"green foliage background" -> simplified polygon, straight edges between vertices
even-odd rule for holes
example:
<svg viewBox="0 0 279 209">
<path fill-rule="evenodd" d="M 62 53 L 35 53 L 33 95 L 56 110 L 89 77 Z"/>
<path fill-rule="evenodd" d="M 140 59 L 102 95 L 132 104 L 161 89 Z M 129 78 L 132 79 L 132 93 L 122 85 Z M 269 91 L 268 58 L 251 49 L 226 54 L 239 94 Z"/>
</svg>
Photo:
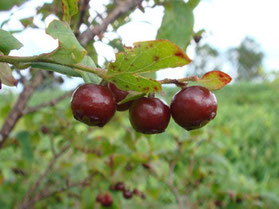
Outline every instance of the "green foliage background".
<svg viewBox="0 0 279 209">
<path fill-rule="evenodd" d="M 124 181 L 130 189 L 139 188 L 148 196 L 145 200 L 135 197 L 131 200 L 124 200 L 121 194 L 112 192 L 114 199 L 114 204 L 112 208 L 162 208 L 166 209 L 177 208 L 175 197 L 166 183 L 169 177 L 169 163 L 175 160 L 179 160 L 174 172 L 174 184 L 177 188 L 181 197 L 188 200 L 192 208 L 217 208 L 221 204 L 223 208 L 264 208 L 275 209 L 279 207 L 278 189 L 279 157 L 278 125 L 279 101 L 278 87 L 277 83 L 251 84 L 244 84 L 240 83 L 226 87 L 216 93 L 219 103 L 217 117 L 206 127 L 196 131 L 188 132 L 171 122 L 166 132 L 162 134 L 149 136 L 135 133 L 130 126 L 127 113 L 118 112 L 110 123 L 103 128 L 88 127 L 74 120 L 71 113 L 68 99 L 53 108 L 46 108 L 34 114 L 30 114 L 21 119 L 11 137 L 7 142 L 11 145 L 0 151 L 0 209 L 13 208 L 17 207 L 30 184 L 36 180 L 46 167 L 52 157 L 50 142 L 52 139 L 57 150 L 66 144 L 70 144 L 71 148 L 57 163 L 41 188 L 51 189 L 64 185 L 68 178 L 72 181 L 83 179 L 88 173 L 93 171 L 99 173 L 93 178 L 91 186 L 85 189 L 74 188 L 37 203 L 35 208 L 78 208 L 100 208 L 95 202 L 95 197 L 100 191 L 104 192 L 109 191 L 110 184 L 119 181 Z M 2 124 L 16 96 L 9 93 L 1 94 L 0 112 Z M 64 92 L 58 92 L 40 91 L 32 98 L 31 105 L 34 105 Z M 168 87 L 166 100 L 169 104 L 171 98 L 178 89 Z M 112 173 L 107 160 L 114 155 L 114 170 Z M 153 169 L 152 173 L 143 167 L 141 163 L 149 163 Z M 80 148 L 95 150 L 95 155 L 82 152 Z M 43 134 L 40 130 L 42 126 L 48 127 L 50 134 Z M 20 168 L 24 174 L 15 172 L 15 168 Z M 177 139 L 181 144 L 178 150 Z M 129 172 L 126 164 L 132 168 Z"/>
</svg>

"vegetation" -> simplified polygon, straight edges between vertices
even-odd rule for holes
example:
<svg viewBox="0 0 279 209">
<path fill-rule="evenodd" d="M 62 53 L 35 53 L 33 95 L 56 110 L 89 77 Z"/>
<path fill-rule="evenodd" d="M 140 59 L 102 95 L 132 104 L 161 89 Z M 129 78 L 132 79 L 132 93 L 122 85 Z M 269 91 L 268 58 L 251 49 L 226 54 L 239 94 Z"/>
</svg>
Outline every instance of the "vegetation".
<svg viewBox="0 0 279 209">
<path fill-rule="evenodd" d="M 99 192 L 111 192 L 115 203 L 114 208 L 177 208 L 177 196 L 191 208 L 278 208 L 279 204 L 278 193 L 278 150 L 278 129 L 273 125 L 279 123 L 275 113 L 279 111 L 277 88 L 276 84 L 269 83 L 263 84 L 245 84 L 230 85 L 216 94 L 219 104 L 216 118 L 204 128 L 192 132 L 188 132 L 174 124 L 172 119 L 165 133 L 151 136 L 136 133 L 131 129 L 126 112 L 118 112 L 109 124 L 102 129 L 96 128 L 89 128 L 73 119 L 68 99 L 56 106 L 43 109 L 35 114 L 30 114 L 21 119 L 16 128 L 14 136 L 18 138 L 9 141 L 10 146 L 0 152 L 1 185 L 0 190 L 0 202 L 1 208 L 12 208 L 19 204 L 30 184 L 35 181 L 46 169 L 53 159 L 53 152 L 57 153 L 70 143 L 70 148 L 59 158 L 36 192 L 37 196 L 45 192 L 59 190 L 65 187 L 69 187 L 65 192 L 58 192 L 54 195 L 37 203 L 36 208 L 99 208 L 95 200 Z M 126 201 L 119 192 L 113 192 L 109 190 L 110 185 L 118 182 L 125 182 L 127 188 L 132 189 L 138 188 L 147 197 L 143 200 L 138 196 Z M 98 172 L 90 181 L 90 187 L 71 187 L 75 182 L 82 182 L 87 176 L 89 169 Z M 5 116 L 11 107 L 12 95 L 1 95 L 6 103 L 1 103 L 1 115 Z M 36 105 L 47 97 L 55 97 L 52 92 L 41 92 L 33 96 L 31 105 Z M 167 95 L 166 100 L 170 103 L 171 96 L 177 89 L 166 89 Z M 175 169 L 171 166 L 173 162 L 177 162 Z M 173 184 L 168 183 L 173 177 Z M 113 159 L 113 166 L 109 162 Z M 55 121 L 52 115 L 56 115 Z"/>
<path fill-rule="evenodd" d="M 278 131 L 274 124 L 278 124 L 276 115 L 278 111 L 276 82 L 259 84 L 240 83 L 225 87 L 231 80 L 230 76 L 213 68 L 209 60 L 201 59 L 195 64 L 197 71 L 193 76 L 183 78 L 156 80 L 156 72 L 162 69 L 181 67 L 193 61 L 186 55 L 188 45 L 200 43 L 204 29 L 194 32 L 194 10 L 199 4 L 200 0 L 154 0 L 116 0 L 104 2 L 102 15 L 92 7 L 89 0 L 55 0 L 51 3 L 42 3 L 41 7 L 36 9 L 36 18 L 18 19 L 23 26 L 23 31 L 39 28 L 38 20 L 45 24 L 46 18 L 56 14 L 56 18 L 45 28 L 45 32 L 60 43 L 52 52 L 31 56 L 11 56 L 11 51 L 22 47 L 21 42 L 12 35 L 19 31 L 6 31 L 13 15 L 21 8 L 16 8 L 5 21 L 1 22 L 0 37 L 0 85 L 13 86 L 20 84 L 23 88 L 19 95 L 1 90 L 0 115 L 0 208 L 8 209 L 13 208 L 29 209 L 36 208 L 85 208 L 128 208 L 200 209 L 229 208 L 279 208 L 278 192 L 277 141 Z M 129 47 L 123 45 L 117 31 L 122 26 L 130 22 L 130 14 L 137 8 L 143 12 L 147 9 L 164 6 L 164 16 L 155 40 L 139 42 Z M 246 80 L 251 70 L 253 78 L 257 78 L 263 55 L 259 50 L 253 52 L 252 41 L 248 40 L 248 45 L 243 44 L 245 51 L 232 50 L 233 63 L 245 70 Z M 97 41 L 103 42 L 116 51 L 114 62 L 97 63 L 98 54 L 93 43 Z M 64 92 L 60 85 L 71 77 L 81 77 L 85 83 L 75 91 Z M 196 49 L 200 56 L 207 55 L 211 62 L 218 59 L 219 54 L 212 46 L 205 45 Z M 9 10 L 15 5 L 30 3 L 24 0 L 12 0 L 0 4 L 0 10 Z M 116 38 L 111 40 L 105 32 L 112 31 Z M 250 62 L 244 59 L 249 52 L 254 61 Z M 209 91 L 221 90 L 215 92 L 218 102 L 218 108 L 214 94 Z M 176 87 L 165 87 L 174 83 Z M 186 115 L 185 107 L 191 113 Z M 176 92 L 180 93 L 172 100 Z M 242 76 L 242 70 L 237 75 Z M 213 121 L 204 126 L 209 120 Z M 199 87 L 188 87 L 194 85 Z"/>
</svg>

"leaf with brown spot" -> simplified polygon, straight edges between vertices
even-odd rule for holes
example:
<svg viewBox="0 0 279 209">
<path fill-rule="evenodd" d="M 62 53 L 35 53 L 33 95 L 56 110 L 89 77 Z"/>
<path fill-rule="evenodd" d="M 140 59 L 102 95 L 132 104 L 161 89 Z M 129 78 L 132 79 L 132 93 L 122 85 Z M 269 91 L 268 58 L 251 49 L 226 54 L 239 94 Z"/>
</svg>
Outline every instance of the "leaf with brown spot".
<svg viewBox="0 0 279 209">
<path fill-rule="evenodd" d="M 198 80 L 197 82 L 201 85 L 211 90 L 218 90 L 222 88 L 228 84 L 232 79 L 229 75 L 221 71 L 210 71 L 203 75 L 203 77 L 199 79 Z"/>
<path fill-rule="evenodd" d="M 126 90 L 130 90 L 147 93 L 161 90 L 161 84 L 154 80 L 150 80 L 142 75 L 150 72 L 155 72 L 167 68 L 171 68 L 180 67 L 190 63 L 191 61 L 184 51 L 177 46 L 173 43 L 167 40 L 156 40 L 154 41 L 138 42 L 134 44 L 134 48 L 130 47 L 124 47 L 125 51 L 120 53 L 116 54 L 116 60 L 108 65 L 108 80 L 117 80 L 117 84 L 121 89 Z M 130 88 L 125 88 L 127 84 Z"/>
</svg>

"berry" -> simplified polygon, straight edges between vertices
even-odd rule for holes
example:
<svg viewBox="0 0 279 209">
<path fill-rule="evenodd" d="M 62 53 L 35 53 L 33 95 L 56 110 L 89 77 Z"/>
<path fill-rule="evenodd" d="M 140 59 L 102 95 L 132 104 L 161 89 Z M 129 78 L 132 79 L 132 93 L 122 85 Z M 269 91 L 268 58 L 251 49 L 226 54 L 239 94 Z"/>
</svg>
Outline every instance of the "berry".
<svg viewBox="0 0 279 209">
<path fill-rule="evenodd" d="M 41 128 L 41 132 L 44 134 L 48 134 L 49 132 L 49 128 L 46 126 L 42 126 Z"/>
<path fill-rule="evenodd" d="M 116 186 L 113 184 L 111 184 L 109 188 L 111 191 L 115 191 L 116 190 Z"/>
<path fill-rule="evenodd" d="M 134 189 L 133 192 L 134 195 L 140 196 L 141 194 L 141 193 L 138 189 Z"/>
<path fill-rule="evenodd" d="M 142 133 L 147 134 L 153 134 L 160 133 L 164 132 L 168 125 L 170 118 L 170 111 L 168 106 L 166 105 L 160 100 L 156 98 L 150 98 L 142 97 L 142 98 L 135 100 L 129 110 L 129 118 L 132 125 L 135 130 Z"/>
<path fill-rule="evenodd" d="M 129 190 L 124 190 L 123 193 L 122 193 L 124 198 L 127 199 L 131 199 L 133 196 L 133 192 Z"/>
<path fill-rule="evenodd" d="M 146 199 L 146 195 L 142 193 L 141 195 L 141 199 L 144 199 L 142 200 Z"/>
<path fill-rule="evenodd" d="M 116 100 L 117 103 L 119 102 L 126 98 L 126 97 L 129 93 L 130 92 L 124 91 L 118 88 L 115 84 L 111 83 L 110 84 L 109 82 L 108 87 L 111 91 Z M 123 111 L 128 110 L 132 103 L 132 101 L 127 102 L 122 104 L 118 104 L 120 105 L 117 104 L 117 109 L 119 111 Z"/>
<path fill-rule="evenodd" d="M 125 189 L 125 184 L 122 182 L 118 182 L 115 186 L 115 190 L 122 191 L 126 190 Z"/>
<path fill-rule="evenodd" d="M 96 201 L 100 203 L 102 202 L 103 198 L 103 194 L 98 194 L 97 198 L 96 196 Z"/>
<path fill-rule="evenodd" d="M 171 103 L 170 110 L 172 116 L 176 123 L 188 131 L 200 128 L 207 124 L 211 120 L 215 118 L 217 109 L 217 101 L 215 95 L 206 88 L 199 86 L 190 86 L 192 87 L 187 87 L 183 89 L 175 95 Z"/>
<path fill-rule="evenodd" d="M 103 196 L 102 203 L 101 201 L 102 206 L 108 207 L 112 205 L 113 201 L 113 200 L 110 194 L 108 193 L 104 194 Z"/>
<path fill-rule="evenodd" d="M 73 111 L 74 118 L 90 126 L 96 126 L 103 127 L 113 116 L 116 110 L 116 103 L 115 99 L 109 89 L 103 86 L 98 85 L 94 84 L 85 84 L 81 86 L 74 92 L 71 103 L 72 113 Z"/>
<path fill-rule="evenodd" d="M 110 194 L 108 193 L 104 193 L 106 194 L 99 194 L 96 199 L 96 201 L 102 204 L 102 206 L 107 207 L 111 206 L 113 202 L 113 200 Z"/>
</svg>

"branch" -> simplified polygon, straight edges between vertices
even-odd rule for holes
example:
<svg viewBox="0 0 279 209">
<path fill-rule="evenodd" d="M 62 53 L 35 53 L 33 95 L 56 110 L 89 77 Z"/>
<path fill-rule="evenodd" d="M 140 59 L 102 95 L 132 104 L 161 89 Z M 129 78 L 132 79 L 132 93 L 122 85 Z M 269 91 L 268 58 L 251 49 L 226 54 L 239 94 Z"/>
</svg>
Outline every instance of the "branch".
<svg viewBox="0 0 279 209">
<path fill-rule="evenodd" d="M 143 0 L 128 0 L 124 1 L 119 1 L 119 2 L 115 8 L 111 11 L 106 18 L 104 18 L 103 22 L 99 25 L 94 26 L 93 30 L 89 28 L 80 35 L 78 39 L 82 45 L 87 45 L 87 43 L 91 40 L 97 35 L 99 35 L 103 33 L 107 30 L 108 25 L 114 22 L 117 18 L 126 13 L 134 9 L 139 5 L 140 5 Z"/>
<path fill-rule="evenodd" d="M 17 122 L 23 115 L 23 111 L 25 108 L 31 96 L 34 92 L 37 87 L 42 83 L 43 77 L 42 73 L 38 72 L 33 78 L 30 84 L 24 87 L 23 91 L 22 91 L 17 100 L 15 104 L 4 122 L 4 123 L 0 132 L 0 150 L 8 136 L 12 130 L 15 126 Z"/>
<path fill-rule="evenodd" d="M 45 179 L 48 174 L 52 169 L 54 166 L 56 162 L 70 147 L 71 146 L 67 145 L 57 154 L 55 154 L 49 164 L 45 170 L 40 176 L 37 180 L 37 181 L 33 183 L 25 195 L 24 198 L 21 208 L 29 208 L 30 204 L 33 200 L 30 200 L 32 195 L 34 191 L 36 191 L 41 184 Z"/>
<path fill-rule="evenodd" d="M 80 30 L 79 32 L 80 27 L 84 21 L 85 16 L 87 9 L 88 11 L 89 5 L 89 1 L 91 0 L 82 0 L 80 4 L 79 11 L 79 19 L 76 27 L 75 34 L 77 36 L 79 36 L 80 32 Z"/>
<path fill-rule="evenodd" d="M 73 94 L 73 91 L 70 91 L 52 100 L 33 107 L 25 108 L 25 111 L 24 109 L 23 114 L 26 114 L 33 113 L 43 108 L 50 106 L 54 106 L 65 99 L 69 97 Z"/>
<path fill-rule="evenodd" d="M 19 69 L 25 69 L 39 62 L 44 63 L 50 63 L 57 64 L 61 66 L 64 66 L 69 67 L 73 69 L 77 69 L 83 71 L 93 73 L 104 79 L 106 78 L 107 69 L 96 68 L 80 64 L 61 64 L 61 63 L 48 59 L 45 55 L 47 54 L 40 54 L 42 55 L 32 56 L 21 57 L 19 56 L 14 56 L 0 55 L 0 62 L 3 62 L 8 63 L 13 65 Z M 41 68 L 39 69 L 46 70 L 42 68 Z"/>
<path fill-rule="evenodd" d="M 44 199 L 46 199 L 59 193 L 65 192 L 66 191 L 72 188 L 77 187 L 84 187 L 89 186 L 91 181 L 95 174 L 96 173 L 94 173 L 87 177 L 83 180 L 76 182 L 73 183 L 69 182 L 67 183 L 63 186 L 62 187 L 52 191 L 46 190 L 44 190 L 42 191 L 33 198 L 26 207 L 22 207 L 21 209 L 27 209 L 34 205 L 35 203 Z"/>
<path fill-rule="evenodd" d="M 177 204 L 178 202 L 179 209 L 185 209 L 185 207 L 182 200 L 181 199 L 179 193 L 177 189 L 174 185 L 173 181 L 175 180 L 173 180 L 174 170 L 176 166 L 177 162 L 176 160 L 170 163 L 169 180 L 168 179 L 167 184 L 170 189 L 175 197 Z"/>
</svg>

